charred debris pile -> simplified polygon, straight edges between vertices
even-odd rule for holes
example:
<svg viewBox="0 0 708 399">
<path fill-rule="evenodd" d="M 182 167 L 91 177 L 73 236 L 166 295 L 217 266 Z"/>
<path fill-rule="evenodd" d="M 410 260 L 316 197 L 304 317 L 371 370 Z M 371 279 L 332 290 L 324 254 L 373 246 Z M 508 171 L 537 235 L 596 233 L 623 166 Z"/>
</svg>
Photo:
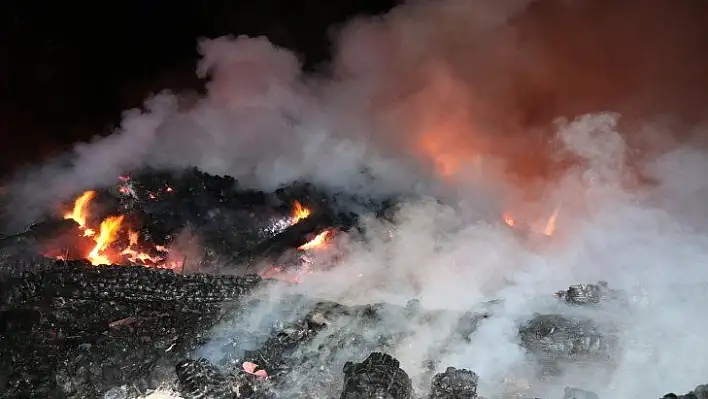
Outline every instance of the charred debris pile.
<svg viewBox="0 0 708 399">
<path fill-rule="evenodd" d="M 447 367 L 440 360 L 454 348 L 445 342 L 470 340 L 480 324 L 494 314 L 494 301 L 463 313 L 423 309 L 414 299 L 403 306 L 381 303 L 355 307 L 291 294 L 278 299 L 280 313 L 258 328 L 246 319 L 271 305 L 256 294 L 274 284 L 292 284 L 293 280 L 279 278 L 285 268 L 306 273 L 308 251 L 339 231 L 357 228 L 357 216 L 362 210 L 383 216 L 391 202 L 374 202 L 351 196 L 321 192 L 309 184 L 296 184 L 268 193 L 240 189 L 235 180 L 190 170 L 179 174 L 151 171 L 118 178 L 115 187 L 84 192 L 60 211 L 22 232 L 0 238 L 0 398 L 139 398 L 168 383 L 183 398 L 378 398 L 407 399 L 478 398 L 478 378 L 474 371 Z M 603 311 L 603 301 L 622 302 L 622 295 L 601 283 L 575 286 L 555 294 L 560 307 L 589 309 L 575 318 L 556 314 L 533 314 L 517 328 L 522 347 L 539 362 L 539 373 L 548 378 L 561 374 L 566 363 L 611 363 L 618 343 L 613 326 L 596 323 L 591 314 Z M 414 384 L 406 369 L 390 353 L 413 332 L 394 328 L 396 318 L 429 321 L 444 318 L 456 320 L 456 327 L 440 340 L 440 347 L 424 354 L 425 361 L 418 366 L 428 384 Z M 664 398 L 708 398 L 708 388 L 701 386 L 686 395 L 667 394 Z M 533 386 L 509 393 L 507 388 L 490 394 L 533 398 Z M 563 398 L 598 398 L 594 393 L 567 387 Z M 190 251 L 184 242 L 194 234 L 199 238 L 198 251 Z"/>
</svg>

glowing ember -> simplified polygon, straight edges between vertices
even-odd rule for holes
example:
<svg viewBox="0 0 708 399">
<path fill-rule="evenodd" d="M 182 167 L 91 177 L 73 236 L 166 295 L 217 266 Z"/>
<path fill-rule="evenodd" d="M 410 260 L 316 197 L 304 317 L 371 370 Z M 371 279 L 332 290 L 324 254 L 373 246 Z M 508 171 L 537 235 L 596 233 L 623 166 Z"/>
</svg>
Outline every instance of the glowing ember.
<svg viewBox="0 0 708 399">
<path fill-rule="evenodd" d="M 298 247 L 298 249 L 304 251 L 308 250 L 312 250 L 324 247 L 326 240 L 332 232 L 328 230 L 326 230 L 320 233 L 314 238 L 308 242 Z"/>
<path fill-rule="evenodd" d="M 304 219 L 310 216 L 311 212 L 308 208 L 304 207 L 300 202 L 296 201 L 294 203 L 294 208 L 292 218 L 292 224 L 295 224 Z"/>
<path fill-rule="evenodd" d="M 95 239 L 96 244 L 87 257 L 87 258 L 93 265 L 110 264 L 110 261 L 104 254 L 105 249 L 116 240 L 117 234 L 120 229 L 123 218 L 123 216 L 114 216 L 106 218 L 101 224 L 98 237 Z"/>
</svg>

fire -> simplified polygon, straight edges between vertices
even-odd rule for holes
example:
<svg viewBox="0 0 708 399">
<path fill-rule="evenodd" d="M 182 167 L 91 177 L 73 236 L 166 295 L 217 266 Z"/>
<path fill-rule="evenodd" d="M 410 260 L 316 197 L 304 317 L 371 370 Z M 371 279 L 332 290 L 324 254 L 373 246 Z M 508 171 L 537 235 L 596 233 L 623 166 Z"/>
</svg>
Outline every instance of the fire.
<svg viewBox="0 0 708 399">
<path fill-rule="evenodd" d="M 543 231 L 543 234 L 550 236 L 554 234 L 556 227 L 556 221 L 559 211 L 557 207 L 549 218 L 546 223 L 545 227 Z"/>
<path fill-rule="evenodd" d="M 261 277 L 268 279 L 275 279 L 285 281 L 294 284 L 298 284 L 302 282 L 302 276 L 314 273 L 312 268 L 314 261 L 306 252 L 322 249 L 326 247 L 327 241 L 333 234 L 333 230 L 325 230 L 317 235 L 311 240 L 296 249 L 301 252 L 298 259 L 298 265 L 294 268 L 287 268 L 282 266 L 272 265 L 262 272 L 260 272 Z"/>
<path fill-rule="evenodd" d="M 123 220 L 123 216 L 113 216 L 107 218 L 101 222 L 99 236 L 95 239 L 96 244 L 86 258 L 94 265 L 109 264 L 112 262 L 104 254 L 104 252 L 109 245 L 116 241 L 118 230 L 119 232 Z"/>
<path fill-rule="evenodd" d="M 554 235 L 556 228 L 556 221 L 559 214 L 559 208 L 555 208 L 552 214 L 545 221 L 541 222 L 541 221 L 531 224 L 526 223 L 522 220 L 520 224 L 509 212 L 503 212 L 502 217 L 504 223 L 513 228 L 527 229 L 530 231 L 548 236 Z"/>
<path fill-rule="evenodd" d="M 292 224 L 295 224 L 304 219 L 310 216 L 311 212 L 311 210 L 303 206 L 300 202 L 296 201 L 294 203 L 294 208 L 292 216 Z"/>
<path fill-rule="evenodd" d="M 80 196 L 76 199 L 72 211 L 65 214 L 63 219 L 73 219 L 82 229 L 86 229 L 87 209 L 89 203 L 96 195 L 95 191 L 86 191 Z"/>
<path fill-rule="evenodd" d="M 135 248 L 139 245 L 139 233 L 130 229 L 128 232 L 129 244 L 120 254 L 125 256 L 132 262 L 136 263 L 140 262 L 144 263 L 148 261 L 151 263 L 158 263 L 164 260 L 164 258 L 160 256 L 152 256 L 148 253 L 142 252 Z M 155 250 L 162 253 L 168 252 L 168 250 L 165 246 L 155 245 Z"/>
<path fill-rule="evenodd" d="M 304 251 L 317 249 L 323 247 L 326 243 L 327 238 L 330 236 L 331 232 L 330 230 L 326 230 L 316 235 L 313 239 L 297 248 L 299 250 Z"/>
<path fill-rule="evenodd" d="M 133 263 L 152 264 L 160 264 L 165 262 L 165 256 L 147 254 L 139 250 L 139 233 L 131 229 L 127 231 L 128 246 L 121 250 L 108 251 L 118 239 L 123 228 L 124 215 L 106 217 L 100 224 L 97 235 L 95 230 L 88 227 L 89 219 L 88 205 L 96 196 L 95 191 L 86 191 L 76 199 L 72 211 L 65 214 L 64 218 L 76 221 L 83 233 L 83 237 L 90 237 L 95 243 L 92 249 L 84 257 L 94 265 L 121 263 L 126 260 Z M 166 254 L 169 250 L 163 246 L 155 246 L 155 250 L 161 254 Z M 179 265 L 168 265 L 173 268 Z"/>
<path fill-rule="evenodd" d="M 513 227 L 515 226 L 516 222 L 514 218 L 507 212 L 504 212 L 502 216 L 504 221 L 508 226 Z"/>
</svg>

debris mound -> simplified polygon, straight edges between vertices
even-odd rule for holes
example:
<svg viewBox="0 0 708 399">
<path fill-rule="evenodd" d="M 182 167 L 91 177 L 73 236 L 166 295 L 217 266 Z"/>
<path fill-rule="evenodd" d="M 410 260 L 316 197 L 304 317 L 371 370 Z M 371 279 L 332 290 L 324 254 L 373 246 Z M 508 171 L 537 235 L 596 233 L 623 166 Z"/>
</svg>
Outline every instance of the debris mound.
<svg viewBox="0 0 708 399">
<path fill-rule="evenodd" d="M 477 386 L 479 378 L 474 372 L 463 369 L 457 369 L 453 367 L 448 367 L 445 372 L 437 374 L 433 378 L 431 386 L 430 399 L 436 399 L 477 398 Z"/>
<path fill-rule="evenodd" d="M 406 372 L 401 369 L 398 360 L 387 354 L 377 352 L 370 354 L 362 363 L 347 362 L 343 369 L 345 376 L 341 399 L 369 398 L 374 399 L 410 399 L 412 395 L 412 383 Z"/>
<path fill-rule="evenodd" d="M 480 397 L 476 372 L 442 364 L 459 343 L 468 343 L 501 307 L 499 301 L 489 301 L 471 310 L 425 309 L 416 298 L 404 304 L 382 303 L 350 305 L 297 294 L 265 295 L 269 288 L 290 287 L 298 281 L 282 280 L 276 271 L 309 265 L 303 246 L 324 232 L 361 229 L 357 219 L 361 212 L 383 218 L 394 202 L 363 200 L 351 194 L 324 192 L 307 183 L 297 183 L 269 193 L 243 189 L 233 178 L 207 175 L 193 168 L 179 173 L 145 171 L 120 177 L 115 187 L 96 190 L 89 205 L 75 206 L 71 219 L 53 215 L 16 234 L 0 237 L 0 398 L 138 398 L 169 384 L 185 398 L 245 398 L 256 399 L 321 397 L 333 398 L 444 399 Z M 614 303 L 626 305 L 624 294 L 603 283 L 574 285 L 558 293 L 547 313 L 526 315 L 511 326 L 534 371 L 539 370 L 538 382 L 562 376 L 566 365 L 612 368 L 618 352 L 618 327 L 605 316 Z M 135 252 L 150 249 L 173 256 L 172 247 L 184 231 L 199 232 L 201 253 L 194 258 L 180 260 L 181 267 L 169 267 L 148 257 L 125 257 L 123 251 L 102 254 L 108 262 L 95 262 L 86 257 L 85 245 L 98 245 L 102 232 L 88 232 L 112 215 L 119 215 L 128 227 L 110 241 Z M 433 331 L 437 342 L 414 362 L 406 358 L 403 366 L 393 355 L 423 327 L 449 325 L 446 331 Z M 565 399 L 598 399 L 593 392 L 568 387 Z M 683 397 L 668 393 L 665 398 L 708 398 L 708 388 L 700 386 Z M 275 273 L 264 273 L 256 266 L 271 265 Z"/>
</svg>

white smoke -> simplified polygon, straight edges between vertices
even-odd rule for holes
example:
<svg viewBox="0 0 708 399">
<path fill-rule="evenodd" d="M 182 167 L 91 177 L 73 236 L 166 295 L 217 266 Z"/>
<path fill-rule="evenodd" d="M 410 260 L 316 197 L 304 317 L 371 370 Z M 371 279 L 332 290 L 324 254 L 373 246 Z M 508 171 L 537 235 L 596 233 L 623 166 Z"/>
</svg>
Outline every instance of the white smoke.
<svg viewBox="0 0 708 399">
<path fill-rule="evenodd" d="M 652 397 L 668 391 L 686 391 L 708 380 L 708 347 L 703 344 L 705 293 L 688 295 L 674 285 L 706 282 L 708 251 L 706 206 L 708 153 L 699 143 L 682 141 L 699 130 L 654 123 L 654 116 L 687 117 L 701 102 L 685 83 L 694 84 L 704 71 L 690 63 L 692 50 L 683 33 L 661 25 L 667 11 L 656 7 L 596 6 L 583 2 L 479 1 L 412 1 L 381 17 L 355 20 L 337 32 L 336 54 L 327 75 L 304 75 L 296 55 L 261 38 L 229 37 L 202 41 L 198 74 L 209 77 L 206 96 L 185 109 L 178 95 L 163 93 L 147 101 L 144 110 L 126 112 L 121 128 L 110 137 L 77 146 L 69 165 L 47 164 L 22 176 L 16 184 L 17 216 L 25 221 L 80 190 L 112 183 L 118 173 L 145 166 L 176 168 L 196 166 L 209 173 L 231 175 L 250 187 L 270 189 L 301 178 L 326 187 L 372 195 L 418 193 L 421 200 L 403 204 L 392 223 L 366 219 L 366 241 L 346 236 L 339 244 L 349 253 L 339 268 L 313 276 L 298 288 L 312 295 L 345 302 L 402 301 L 416 296 L 425 307 L 462 310 L 492 297 L 506 300 L 497 315 L 482 326 L 470 345 L 460 345 L 445 365 L 468 367 L 480 374 L 484 390 L 523 371 L 527 361 L 514 332 L 519 321 L 534 311 L 544 311 L 548 304 L 531 300 L 579 282 L 609 281 L 610 286 L 645 295 L 647 302 L 623 321 L 620 363 L 607 374 L 589 369 L 571 376 L 604 397 Z M 489 223 L 506 209 L 527 223 L 543 223 L 557 209 L 556 231 L 548 240 L 522 241 L 501 223 Z M 409 345 L 394 353 L 414 378 L 421 355 L 436 346 L 436 331 L 452 328 L 442 321 L 440 325 L 422 326 Z M 630 19 L 644 28 L 641 41 L 622 22 Z M 557 381 L 536 394 L 555 395 L 566 381 Z M 687 27 L 696 21 L 680 13 Z"/>
<path fill-rule="evenodd" d="M 558 312 L 540 299 L 573 283 L 604 280 L 636 297 L 632 315 L 609 312 L 597 321 L 621 321 L 621 343 L 618 365 L 602 366 L 569 375 L 546 386 L 539 382 L 530 384 L 544 387 L 533 394 L 556 398 L 566 383 L 575 383 L 599 393 L 601 397 L 649 397 L 671 391 L 688 391 L 702 382 L 708 369 L 701 343 L 703 328 L 708 327 L 701 315 L 708 298 L 698 284 L 708 281 L 706 228 L 688 228 L 681 220 L 680 210 L 664 207 L 668 195 L 683 198 L 702 186 L 699 180 L 676 185 L 675 152 L 658 158 L 649 165 L 658 178 L 656 186 L 631 191 L 622 186 L 627 169 L 624 161 L 628 150 L 617 129 L 617 114 L 601 114 L 581 117 L 560 127 L 559 138 L 566 149 L 586 161 L 584 165 L 568 170 L 557 183 L 549 185 L 549 198 L 565 203 L 555 233 L 544 245 L 528 248 L 499 225 L 463 220 L 454 208 L 426 201 L 404 205 L 392 226 L 367 226 L 380 237 L 369 236 L 366 246 L 348 245 L 349 257 L 333 271 L 313 277 L 300 288 L 309 294 L 345 302 L 398 301 L 419 297 L 423 306 L 435 309 L 468 309 L 488 298 L 503 298 L 503 309 L 481 327 L 469 345 L 461 343 L 439 366 L 467 367 L 480 374 L 483 388 L 494 394 L 504 379 L 513 379 L 529 361 L 520 346 L 516 332 L 520 321 L 534 312 Z M 452 319 L 442 324 L 418 326 L 409 346 L 402 344 L 395 353 L 414 378 L 425 355 L 452 326 Z"/>
</svg>

